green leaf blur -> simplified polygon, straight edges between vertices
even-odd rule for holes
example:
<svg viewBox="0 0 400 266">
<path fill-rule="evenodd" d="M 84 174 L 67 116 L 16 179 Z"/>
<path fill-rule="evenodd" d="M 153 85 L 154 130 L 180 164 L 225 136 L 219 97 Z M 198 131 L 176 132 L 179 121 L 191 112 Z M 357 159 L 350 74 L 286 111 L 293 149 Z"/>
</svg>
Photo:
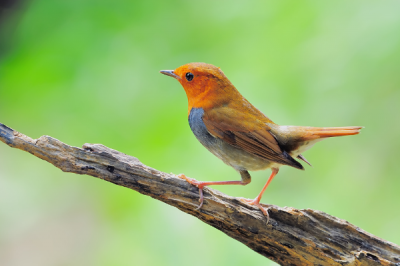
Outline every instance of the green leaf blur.
<svg viewBox="0 0 400 266">
<path fill-rule="evenodd" d="M 200 180 L 236 180 L 240 176 L 203 148 L 190 131 L 187 121 L 187 98 L 179 82 L 158 73 L 163 69 L 173 69 L 190 62 L 205 62 L 219 66 L 245 97 L 278 124 L 320 126 L 365 126 L 360 135 L 326 140 L 304 154 L 313 165 L 302 171 L 284 166 L 265 194 L 262 202 L 291 207 L 317 209 L 346 220 L 373 234 L 398 244 L 400 240 L 400 169 L 398 164 L 400 145 L 400 2 L 396 1 L 161 1 L 104 1 L 50 1 L 38 0 L 29 2 L 12 22 L 17 23 L 0 57 L 0 122 L 33 138 L 48 135 L 74 146 L 81 146 L 85 143 L 100 143 L 138 158 L 147 165 L 166 172 L 181 173 Z M 0 144 L 0 265 L 252 265 L 276 265 L 235 240 L 172 207 L 130 190 L 112 185 L 99 179 L 62 172 L 51 165 L 32 156 Z M 216 188 L 230 195 L 252 198 L 257 195 L 271 172 L 252 172 L 253 182 L 245 187 L 225 186 Z"/>
</svg>

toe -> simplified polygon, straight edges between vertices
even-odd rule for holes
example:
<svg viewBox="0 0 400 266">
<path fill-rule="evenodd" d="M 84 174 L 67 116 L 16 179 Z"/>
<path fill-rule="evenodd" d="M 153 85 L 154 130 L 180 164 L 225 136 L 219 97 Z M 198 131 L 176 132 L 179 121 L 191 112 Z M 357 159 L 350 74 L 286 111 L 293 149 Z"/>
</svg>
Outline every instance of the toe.
<svg viewBox="0 0 400 266">
<path fill-rule="evenodd" d="M 255 205 L 259 208 L 267 219 L 267 225 L 269 221 L 269 214 L 268 212 L 269 208 L 266 208 L 262 207 L 259 203 L 255 203 L 257 204 L 253 204 Z"/>
<path fill-rule="evenodd" d="M 190 178 L 183 174 L 181 174 L 177 175 L 178 178 L 186 180 L 187 182 L 193 185 L 198 185 L 195 183 L 199 182 L 197 180 Z"/>
<path fill-rule="evenodd" d="M 254 200 L 243 198 L 239 198 L 239 200 L 250 205 L 256 206 L 260 209 L 263 214 L 267 219 L 267 225 L 269 221 L 269 214 L 268 212 L 269 208 L 265 208 L 261 206 L 261 205 L 258 201 L 253 199 Z"/>
<path fill-rule="evenodd" d="M 254 202 L 252 201 L 254 200 L 250 199 L 239 197 L 238 199 L 242 202 L 247 204 L 254 205 L 250 203 Z"/>
</svg>

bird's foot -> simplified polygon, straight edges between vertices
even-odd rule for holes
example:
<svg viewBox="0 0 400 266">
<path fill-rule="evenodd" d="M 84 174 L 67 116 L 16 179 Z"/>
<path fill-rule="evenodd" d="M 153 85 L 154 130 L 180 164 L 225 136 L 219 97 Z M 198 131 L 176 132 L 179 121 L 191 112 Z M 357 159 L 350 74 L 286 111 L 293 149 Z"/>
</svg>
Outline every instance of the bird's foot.
<svg viewBox="0 0 400 266">
<path fill-rule="evenodd" d="M 250 205 L 253 205 L 258 207 L 262 212 L 267 219 L 267 225 L 269 221 L 269 214 L 268 212 L 269 208 L 265 208 L 261 206 L 261 205 L 257 199 L 258 198 L 251 200 L 253 199 L 239 198 L 239 200 Z"/>
<path fill-rule="evenodd" d="M 196 179 L 190 178 L 186 176 L 183 174 L 179 174 L 178 177 L 185 180 L 192 185 L 193 185 L 199 188 L 199 196 L 200 196 L 199 200 L 200 204 L 199 204 L 198 208 L 195 209 L 198 210 L 202 207 L 204 199 L 203 194 L 203 192 L 204 182 L 198 181 Z"/>
<path fill-rule="evenodd" d="M 197 179 L 190 178 L 183 174 L 180 174 L 176 176 L 178 177 L 185 180 L 189 183 L 196 186 L 202 185 L 200 184 L 203 182 L 199 181 L 195 180 Z"/>
</svg>

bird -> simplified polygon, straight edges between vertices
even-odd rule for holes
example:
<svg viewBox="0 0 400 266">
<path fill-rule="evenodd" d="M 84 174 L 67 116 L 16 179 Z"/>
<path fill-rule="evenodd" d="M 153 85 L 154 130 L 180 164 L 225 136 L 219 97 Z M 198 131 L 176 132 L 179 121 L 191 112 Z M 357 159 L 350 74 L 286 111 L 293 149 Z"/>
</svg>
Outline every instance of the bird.
<svg viewBox="0 0 400 266">
<path fill-rule="evenodd" d="M 229 181 L 198 181 L 183 174 L 177 175 L 199 189 L 199 209 L 204 205 L 203 188 L 212 185 L 248 185 L 251 181 L 250 171 L 271 169 L 272 173 L 261 191 L 255 199 L 249 199 L 241 198 L 240 200 L 248 204 L 258 207 L 267 218 L 267 224 L 269 220 L 268 210 L 261 206 L 260 201 L 266 189 L 278 172 L 280 167 L 285 165 L 304 170 L 298 159 L 312 166 L 302 154 L 316 143 L 327 138 L 359 134 L 362 127 L 358 126 L 338 127 L 281 126 L 275 123 L 245 99 L 225 75 L 220 68 L 210 64 L 202 63 L 189 63 L 172 70 L 161 70 L 160 73 L 174 78 L 179 81 L 186 93 L 188 100 L 188 120 L 190 128 L 200 143 L 207 149 L 226 164 L 234 168 L 241 175 L 241 180 Z"/>
</svg>

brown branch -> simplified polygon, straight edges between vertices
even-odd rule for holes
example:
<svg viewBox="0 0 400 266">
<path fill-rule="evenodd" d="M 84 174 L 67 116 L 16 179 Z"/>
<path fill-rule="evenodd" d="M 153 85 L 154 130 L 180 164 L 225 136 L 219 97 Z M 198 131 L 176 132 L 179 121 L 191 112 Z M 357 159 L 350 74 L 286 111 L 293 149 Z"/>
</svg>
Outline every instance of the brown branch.
<svg viewBox="0 0 400 266">
<path fill-rule="evenodd" d="M 173 206 L 224 232 L 229 236 L 241 242 L 258 253 L 282 265 L 400 265 L 400 247 L 394 244 L 374 236 L 347 222 L 322 212 L 309 209 L 301 210 L 287 207 L 283 208 L 269 204 L 270 221 L 266 225 L 266 219 L 257 208 L 243 203 L 216 190 L 208 188 L 204 189 L 205 202 L 201 210 L 197 210 L 199 196 L 197 188 L 171 174 L 161 172 L 144 165 L 137 159 L 106 147 L 99 144 L 83 144 L 83 149 L 70 146 L 48 136 L 43 136 L 35 140 L 9 128 L 0 123 L 0 140 L 9 146 L 23 150 L 51 163 L 63 171 L 94 176 L 118 185 L 132 189 Z"/>
</svg>

